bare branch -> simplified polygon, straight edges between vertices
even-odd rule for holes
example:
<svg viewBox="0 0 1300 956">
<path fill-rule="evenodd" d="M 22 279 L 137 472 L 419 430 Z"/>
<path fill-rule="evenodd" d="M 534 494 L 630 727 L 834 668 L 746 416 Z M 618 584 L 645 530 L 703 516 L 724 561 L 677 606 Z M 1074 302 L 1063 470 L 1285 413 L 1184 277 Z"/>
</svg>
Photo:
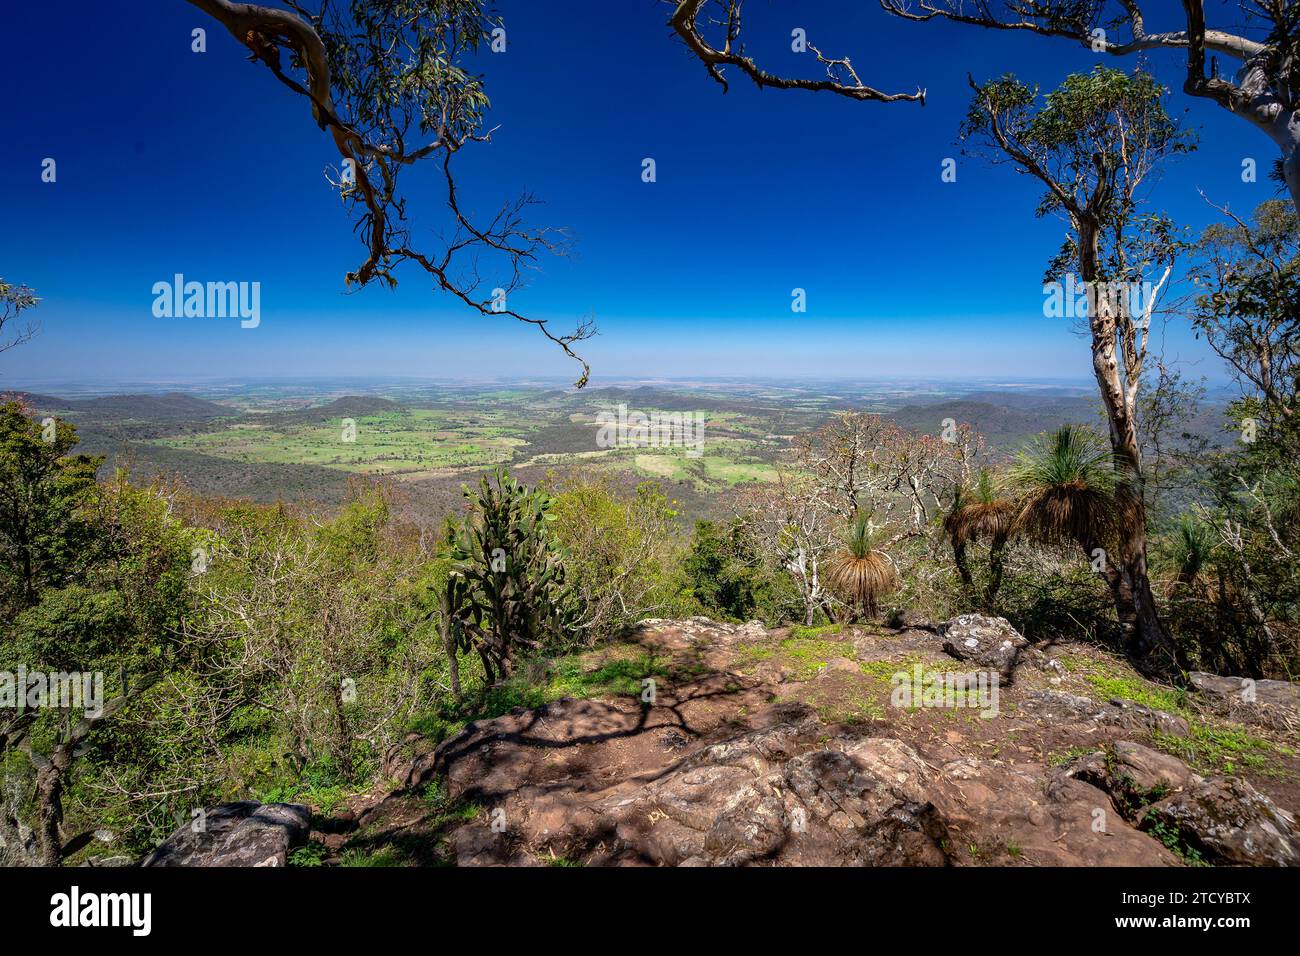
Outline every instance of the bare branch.
<svg viewBox="0 0 1300 956">
<path fill-rule="evenodd" d="M 837 59 L 824 56 L 815 46 L 809 45 L 819 63 L 826 67 L 827 77 L 823 79 L 788 78 L 773 74 L 759 67 L 753 59 L 744 54 L 743 45 L 739 44 L 743 0 L 714 0 L 723 10 L 723 19 L 713 22 L 724 29 L 724 42 L 720 50 L 705 39 L 700 23 L 702 12 L 708 0 L 670 0 L 677 5 L 668 23 L 694 55 L 702 61 L 711 76 L 727 90 L 728 85 L 723 73 L 723 67 L 733 66 L 740 70 L 760 88 L 793 89 L 828 92 L 858 100 L 872 100 L 881 102 L 916 101 L 925 104 L 925 90 L 919 87 L 915 93 L 885 93 L 863 83 L 847 57 Z"/>
</svg>

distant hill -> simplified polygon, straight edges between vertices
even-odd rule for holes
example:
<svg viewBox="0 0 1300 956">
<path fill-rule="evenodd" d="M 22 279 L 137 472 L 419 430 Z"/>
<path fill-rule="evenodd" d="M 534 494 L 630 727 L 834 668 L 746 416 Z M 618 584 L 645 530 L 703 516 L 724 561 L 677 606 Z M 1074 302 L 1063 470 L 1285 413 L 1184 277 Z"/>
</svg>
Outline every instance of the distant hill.
<svg viewBox="0 0 1300 956">
<path fill-rule="evenodd" d="M 182 393 L 173 392 L 161 394 L 138 394 L 116 395 L 85 399 L 68 399 L 33 393 L 15 393 L 39 411 L 75 413 L 76 418 L 103 422 L 137 420 L 151 422 L 204 420 L 239 415 L 238 411 L 224 405 Z"/>
<path fill-rule="evenodd" d="M 88 428 L 79 429 L 77 453 L 104 456 L 106 460 L 98 473 L 102 479 L 120 468 L 127 469 L 133 481 L 146 482 L 158 477 L 179 477 L 189 488 L 201 494 L 253 499 L 260 502 L 307 500 L 336 504 L 345 498 L 350 477 L 347 473 L 314 465 L 239 462 L 149 443 L 123 441 L 120 436 Z"/>
</svg>

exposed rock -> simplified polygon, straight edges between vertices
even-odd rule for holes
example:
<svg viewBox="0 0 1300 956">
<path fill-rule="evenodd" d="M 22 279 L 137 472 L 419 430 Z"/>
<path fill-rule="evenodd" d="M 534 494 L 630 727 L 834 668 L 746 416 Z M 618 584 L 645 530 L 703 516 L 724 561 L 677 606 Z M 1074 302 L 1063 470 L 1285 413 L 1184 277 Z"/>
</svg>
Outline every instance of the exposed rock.
<svg viewBox="0 0 1300 956">
<path fill-rule="evenodd" d="M 973 614 L 962 614 L 942 624 L 943 650 L 959 660 L 973 662 L 981 667 L 996 671 L 1006 680 L 1010 680 L 1021 652 L 1028 646 L 1028 641 L 1004 618 Z"/>
<path fill-rule="evenodd" d="M 796 675 L 796 671 L 787 663 L 779 658 L 772 658 L 758 663 L 753 669 L 752 673 L 755 679 L 768 684 L 778 684 L 785 683 Z"/>
<path fill-rule="evenodd" d="M 758 640 L 766 636 L 767 630 L 760 621 L 751 621 L 739 626 L 715 621 L 706 617 L 698 616 L 682 620 L 644 619 L 637 624 L 631 635 L 631 640 L 654 644 L 669 649 L 681 650 L 713 646 L 729 646 L 733 644 Z"/>
<path fill-rule="evenodd" d="M 1237 778 L 1215 777 L 1196 782 L 1184 790 L 1153 804 L 1142 817 L 1142 827 L 1149 829 L 1159 826 L 1202 853 L 1209 862 L 1231 865 L 1272 866 L 1300 866 L 1300 838 L 1293 815 L 1277 807 L 1248 783 Z"/>
<path fill-rule="evenodd" d="M 1136 825 L 1185 850 L 1195 850 L 1206 860 L 1215 864 L 1287 866 L 1300 864 L 1300 840 L 1292 815 L 1280 809 L 1243 780 L 1225 777 L 1202 778 L 1175 757 L 1123 740 L 1108 750 L 1081 755 L 1056 773 L 1049 785 L 1049 793 L 1067 779 L 1084 781 L 1109 794 L 1117 811 Z"/>
<path fill-rule="evenodd" d="M 1065 667 L 1059 661 L 1040 650 L 1031 647 L 1027 653 L 1027 659 L 1037 668 L 1051 675 L 1048 680 L 1053 684 L 1060 684 L 1067 674 Z"/>
<path fill-rule="evenodd" d="M 550 772 L 531 727 L 578 734 L 585 741 L 600 733 L 616 737 L 629 716 L 607 704 L 567 700 L 542 711 L 488 720 L 440 749 L 440 766 L 447 767 L 449 790 L 500 808 L 504 826 L 494 832 L 484 817 L 462 826 L 449 841 L 460 865 L 508 864 L 522 860 L 522 846 L 541 856 L 557 847 L 592 864 L 712 866 L 755 865 L 931 865 L 1023 862 L 1046 865 L 1171 865 L 1179 862 L 1165 847 L 1117 818 L 1109 833 L 1094 832 L 1092 811 L 1109 798 L 1080 780 L 1069 779 L 1048 794 L 1041 774 L 1002 763 L 969 758 L 934 767 L 908 744 L 889 737 L 832 736 L 808 707 L 780 704 L 756 716 L 757 728 L 697 747 L 663 769 L 609 778 L 604 789 L 575 781 L 559 767 Z M 549 783 L 535 781 L 543 771 Z"/>
<path fill-rule="evenodd" d="M 1192 672 L 1189 676 L 1191 682 L 1200 692 L 1226 709 L 1229 717 L 1246 722 L 1256 723 L 1282 730 L 1294 730 L 1300 727 L 1300 684 L 1285 681 L 1213 675 L 1205 672 Z"/>
<path fill-rule="evenodd" d="M 142 861 L 142 866 L 286 866 L 289 851 L 306 842 L 310 827 L 310 811 L 306 806 L 294 804 L 262 804 L 254 802 L 236 802 L 213 807 L 195 822 L 182 825 Z"/>
<path fill-rule="evenodd" d="M 1035 865 L 1066 866 L 1173 866 L 1179 862 L 1171 852 L 1127 824 L 1118 814 L 1105 815 L 1110 799 L 1096 788 L 1076 779 L 1066 778 L 1048 787 L 1037 774 L 999 762 L 967 757 L 944 764 L 931 793 L 937 815 L 942 821 L 953 862 L 980 864 L 986 855 L 996 862 L 1014 846 L 1015 857 Z"/>
<path fill-rule="evenodd" d="M 1098 750 L 1079 756 L 1057 771 L 1048 787 L 1057 786 L 1061 777 L 1070 777 L 1086 782 L 1110 795 L 1116 809 L 1130 819 L 1134 819 L 1143 807 L 1152 802 L 1200 783 L 1202 779 L 1177 758 L 1130 741 L 1119 741 L 1105 751 Z"/>
<path fill-rule="evenodd" d="M 926 615 L 914 609 L 903 609 L 893 615 L 890 622 L 897 630 L 910 630 L 914 629 L 934 631 L 939 630 L 934 622 Z"/>
<path fill-rule="evenodd" d="M 1187 736 L 1188 724 L 1184 718 L 1121 699 L 1113 699 L 1106 703 L 1100 703 L 1089 698 L 1054 690 L 1032 692 L 1021 705 L 1021 710 L 1030 715 L 1052 720 L 1080 722 L 1106 726 L 1129 731 L 1159 731 L 1177 736 Z"/>
<path fill-rule="evenodd" d="M 925 655 L 942 653 L 942 639 L 935 630 L 911 628 L 894 633 L 863 633 L 856 631 L 850 633 L 849 638 L 858 661 L 875 661 L 908 652 L 914 652 Z"/>
<path fill-rule="evenodd" d="M 1214 862 L 1292 862 L 1297 844 L 1292 818 L 1243 782 L 1204 779 L 1178 760 L 1124 738 L 1157 731 L 1184 736 L 1186 720 L 1124 699 L 1101 701 L 1038 686 L 1076 678 L 1000 619 L 966 614 L 935 630 L 837 629 L 832 657 L 818 672 L 780 652 L 785 632 L 697 619 L 641 622 L 636 639 L 687 666 L 667 672 L 651 702 L 631 693 L 600 700 L 565 700 L 476 722 L 431 752 L 430 741 L 408 738 L 386 756 L 382 770 L 399 788 L 356 806 L 338 833 L 364 833 L 360 846 L 432 846 L 426 861 L 464 865 L 534 865 L 560 859 L 585 865 L 766 866 L 912 865 L 1177 866 L 1201 857 Z M 922 709 L 877 717 L 886 693 L 876 661 L 945 669 L 940 651 L 946 641 L 949 653 L 979 669 L 1003 673 L 1030 664 L 999 722 L 950 720 Z M 436 814 L 419 792 L 437 773 L 443 780 Z M 1062 768 L 1044 766 L 1044 753 L 1078 752 L 1089 750 Z M 1289 810 L 1289 789 L 1267 792 Z M 840 720 L 849 712 L 870 715 L 862 720 Z"/>
<path fill-rule="evenodd" d="M 828 675 L 838 672 L 850 673 L 856 675 L 861 675 L 862 671 L 861 668 L 857 662 L 844 657 L 835 657 L 826 662 L 825 666 L 819 671 L 818 676 Z"/>
</svg>

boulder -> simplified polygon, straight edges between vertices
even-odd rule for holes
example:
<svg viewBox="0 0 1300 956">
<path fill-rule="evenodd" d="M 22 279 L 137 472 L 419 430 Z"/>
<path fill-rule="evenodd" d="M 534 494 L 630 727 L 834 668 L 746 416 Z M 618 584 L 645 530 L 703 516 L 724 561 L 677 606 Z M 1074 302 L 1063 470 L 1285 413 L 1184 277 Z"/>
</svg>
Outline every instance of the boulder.
<svg viewBox="0 0 1300 956">
<path fill-rule="evenodd" d="M 181 826 L 144 859 L 142 866 L 243 866 L 248 867 L 287 866 L 289 851 L 306 842 L 310 829 L 310 810 L 307 806 L 292 804 L 264 804 L 248 801 L 220 805 L 209 810 L 203 816 Z"/>
<path fill-rule="evenodd" d="M 1176 758 L 1132 742 L 1119 741 L 1111 749 L 1084 754 L 1058 770 L 1049 783 L 1049 794 L 1067 779 L 1089 783 L 1111 796 L 1114 807 L 1135 825 L 1185 853 L 1195 851 L 1207 862 L 1226 865 L 1287 866 L 1300 865 L 1300 839 L 1293 816 L 1275 805 L 1243 779 L 1223 777 L 1202 778 Z"/>
<path fill-rule="evenodd" d="M 963 614 L 944 623 L 942 629 L 944 651 L 961 661 L 968 661 L 986 669 L 998 672 L 1004 680 L 1010 680 L 1021 652 L 1028 646 L 1028 641 L 1004 618 L 973 614 Z"/>
<path fill-rule="evenodd" d="M 1175 839 L 1200 852 L 1208 862 L 1223 865 L 1300 866 L 1300 838 L 1293 815 L 1277 807 L 1248 783 L 1238 778 L 1215 777 L 1195 783 L 1147 808 L 1140 822 L 1144 829 L 1163 831 L 1160 836 Z"/>
<path fill-rule="evenodd" d="M 943 827 L 943 843 L 951 863 L 958 865 L 1019 862 L 1040 866 L 1177 866 L 1179 861 L 1173 853 L 1129 824 L 1120 814 L 1111 812 L 1109 796 L 1082 780 L 1065 777 L 1046 783 L 1036 771 L 998 761 L 967 757 L 944 763 L 930 791 L 937 819 Z"/>
</svg>

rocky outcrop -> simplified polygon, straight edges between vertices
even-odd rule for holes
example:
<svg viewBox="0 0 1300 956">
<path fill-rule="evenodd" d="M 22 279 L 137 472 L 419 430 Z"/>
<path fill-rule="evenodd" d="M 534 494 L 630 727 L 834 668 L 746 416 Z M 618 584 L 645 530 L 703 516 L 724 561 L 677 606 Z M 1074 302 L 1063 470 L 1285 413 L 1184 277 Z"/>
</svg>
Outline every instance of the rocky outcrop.
<svg viewBox="0 0 1300 956">
<path fill-rule="evenodd" d="M 1186 719 L 1130 701 L 1115 699 L 1101 703 L 1085 697 L 1054 690 L 1044 690 L 1030 694 L 1020 706 L 1025 713 L 1045 719 L 1108 727 L 1129 732 L 1140 731 L 1158 731 L 1177 736 L 1187 736 L 1188 726 Z"/>
<path fill-rule="evenodd" d="M 1300 835 L 1292 815 L 1281 809 L 1244 780 L 1219 776 L 1204 779 L 1177 759 L 1132 742 L 1120 741 L 1107 750 L 1081 755 L 1059 770 L 1049 785 L 1049 791 L 1066 780 L 1087 782 L 1109 795 L 1115 810 L 1136 826 L 1184 852 L 1211 863 L 1223 865 L 1300 866 Z"/>
<path fill-rule="evenodd" d="M 657 645 L 666 649 L 695 649 L 712 646 L 728 646 L 738 643 L 763 639 L 768 633 L 761 621 L 750 621 L 740 626 L 716 621 L 706 617 L 699 616 L 681 620 L 645 619 L 639 622 L 631 635 L 632 641 L 651 635 Z"/>
<path fill-rule="evenodd" d="M 1106 794 L 1078 779 L 1046 793 L 1042 774 L 999 761 L 969 758 L 933 766 L 908 744 L 886 736 L 827 736 L 827 729 L 807 707 L 777 704 L 758 717 L 760 727 L 696 749 L 629 778 L 614 778 L 601 790 L 569 781 L 560 767 L 545 768 L 532 732 L 545 724 L 551 732 L 577 729 L 585 740 L 617 738 L 634 718 L 629 712 L 597 701 L 562 701 L 535 719 L 516 714 L 483 723 L 439 748 L 450 791 L 492 808 L 450 838 L 460 864 L 517 864 L 555 850 L 589 864 L 712 866 L 755 865 L 951 865 L 1028 862 L 1043 865 L 1174 865 L 1179 861 L 1164 846 L 1119 819 L 1107 833 L 1093 829 L 1093 809 L 1107 803 Z M 586 764 L 590 778 L 604 778 L 598 767 Z"/>
<path fill-rule="evenodd" d="M 1193 672 L 1188 676 L 1191 682 L 1203 696 L 1224 711 L 1230 718 L 1286 731 L 1300 730 L 1300 684 L 1286 681 L 1222 676 L 1201 672 Z"/>
<path fill-rule="evenodd" d="M 813 635 L 694 619 L 640 622 L 630 646 L 595 649 L 580 658 L 585 673 L 652 656 L 656 693 L 625 692 L 601 699 L 566 699 L 473 722 L 450 741 L 409 734 L 382 755 L 377 788 L 352 798 L 310 834 L 327 852 L 326 866 L 353 852 L 422 865 L 941 866 L 998 865 L 1064 866 L 1291 865 L 1297 857 L 1293 777 L 1203 778 L 1180 760 L 1132 740 L 1163 746 L 1188 733 L 1187 719 L 1127 700 L 1085 697 L 1119 665 L 1091 647 L 1028 643 L 1003 619 L 965 614 L 940 626 L 828 628 Z M 237 804 L 212 810 L 203 833 L 184 826 L 150 857 L 149 865 L 283 865 L 291 848 L 308 835 L 306 809 Z M 956 695 L 898 707 L 892 671 L 953 673 L 950 656 L 1004 676 L 1001 703 L 978 715 L 955 713 Z M 1280 745 L 1276 757 L 1289 772 L 1298 764 Z M 1227 685 L 1201 680 L 1206 698 Z"/>
<path fill-rule="evenodd" d="M 1237 778 L 1215 777 L 1191 783 L 1185 790 L 1157 802 L 1146 811 L 1141 823 L 1146 830 L 1157 827 L 1200 852 L 1209 862 L 1226 865 L 1273 866 L 1300 866 L 1300 837 L 1292 815 L 1280 809 L 1246 782 Z"/>
<path fill-rule="evenodd" d="M 236 802 L 214 807 L 192 821 L 181 826 L 143 860 L 142 866 L 245 866 L 249 867 L 286 866 L 290 850 L 306 842 L 310 828 L 310 810 L 305 806 L 293 804 L 262 804 L 254 802 Z"/>
</svg>

